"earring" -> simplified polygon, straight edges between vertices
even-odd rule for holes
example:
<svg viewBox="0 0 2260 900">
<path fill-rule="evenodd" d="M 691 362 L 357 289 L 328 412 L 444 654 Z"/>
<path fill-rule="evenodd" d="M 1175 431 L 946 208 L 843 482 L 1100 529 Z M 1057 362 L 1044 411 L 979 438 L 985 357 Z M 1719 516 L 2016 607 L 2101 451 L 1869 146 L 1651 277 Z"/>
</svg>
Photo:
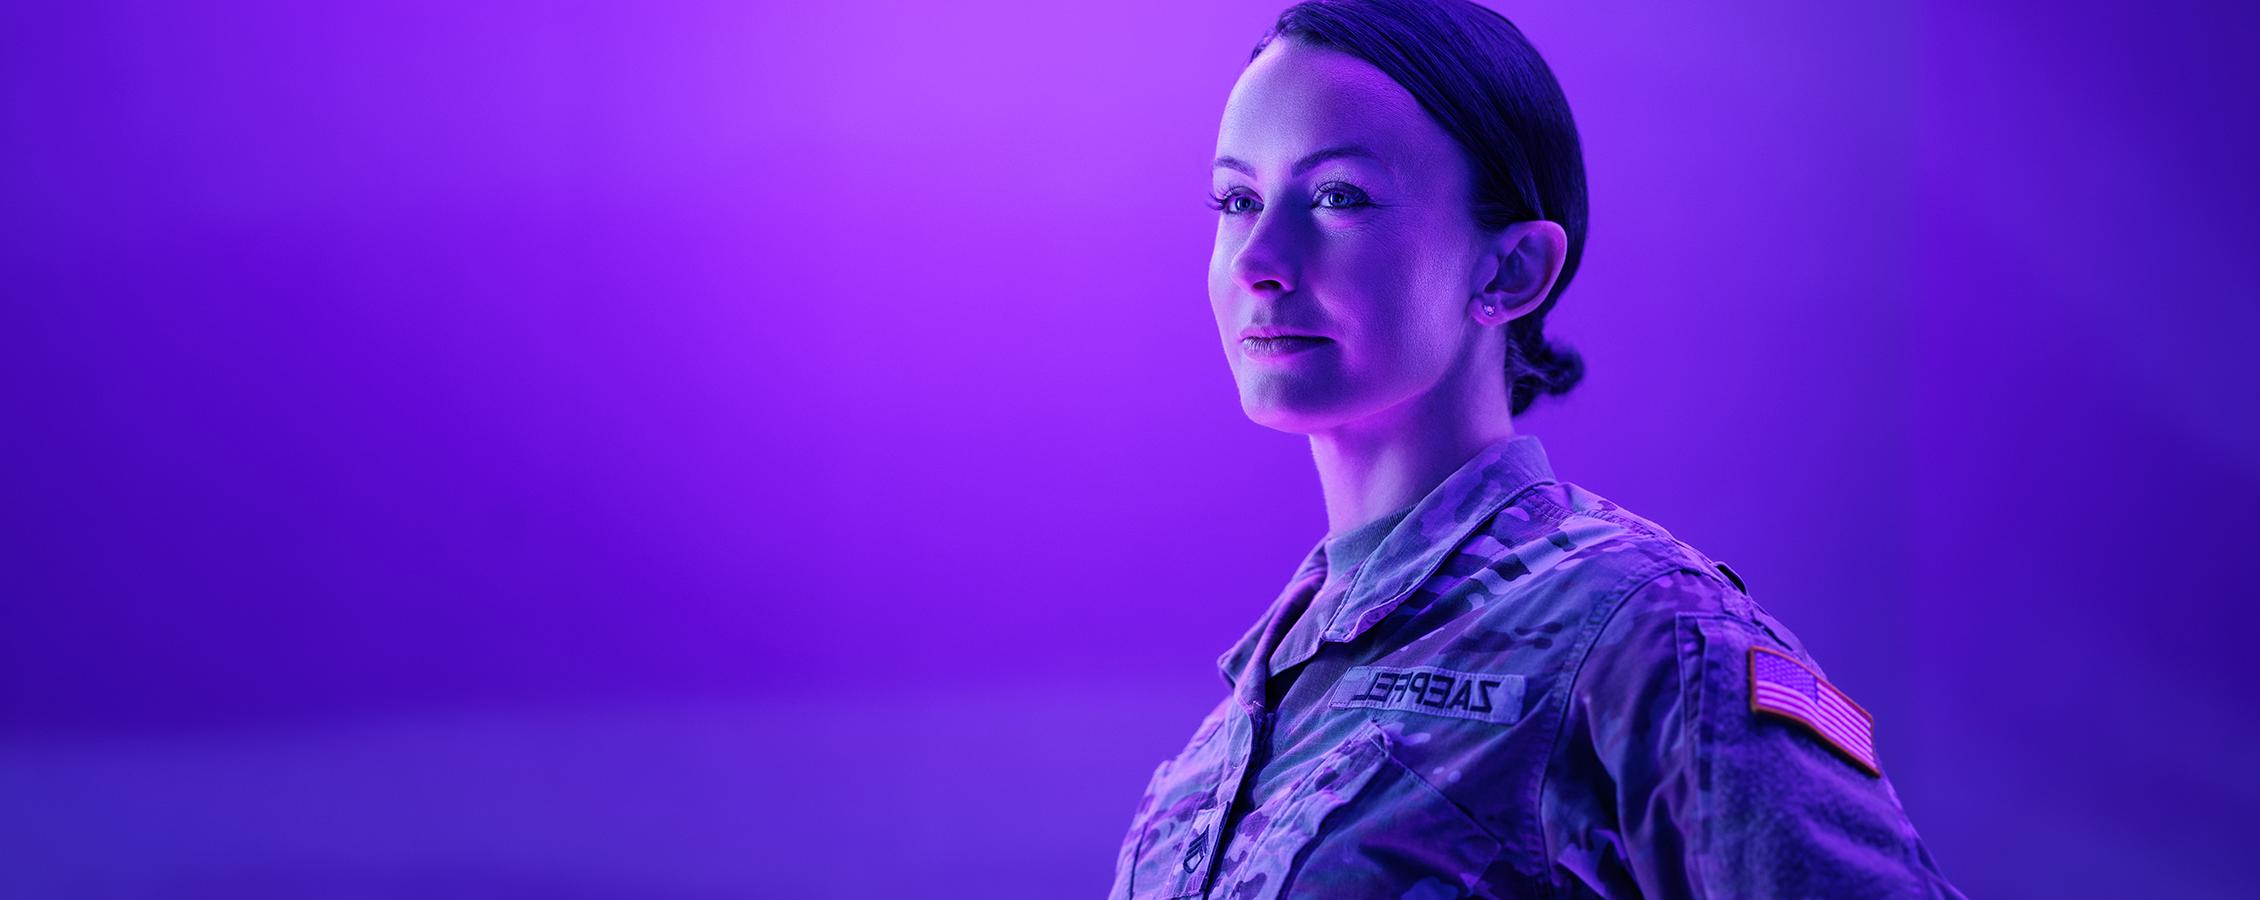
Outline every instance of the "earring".
<svg viewBox="0 0 2260 900">
<path fill-rule="evenodd" d="M 1495 315 L 1497 310 L 1495 305 L 1487 303 L 1482 306 L 1483 312 L 1486 316 Z"/>
</svg>

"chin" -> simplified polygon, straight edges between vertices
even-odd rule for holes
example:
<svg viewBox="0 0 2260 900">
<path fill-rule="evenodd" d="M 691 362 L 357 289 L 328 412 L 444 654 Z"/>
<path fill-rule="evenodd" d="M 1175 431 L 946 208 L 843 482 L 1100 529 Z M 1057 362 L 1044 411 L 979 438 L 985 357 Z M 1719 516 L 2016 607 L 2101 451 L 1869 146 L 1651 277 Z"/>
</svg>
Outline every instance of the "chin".
<svg viewBox="0 0 2260 900">
<path fill-rule="evenodd" d="M 1364 431 L 1379 428 L 1416 427 L 1405 418 L 1405 405 L 1420 395 L 1371 390 L 1375 385 L 1352 384 L 1342 379 L 1307 379 L 1292 381 L 1267 380 L 1254 386 L 1242 385 L 1240 392 L 1241 409 L 1251 422 L 1281 432 L 1308 435 L 1333 432 L 1353 425 Z"/>
<path fill-rule="evenodd" d="M 1279 432 L 1309 436 L 1318 429 L 1290 417 L 1285 418 L 1258 412 L 1249 412 L 1248 417 L 1254 423 Z"/>
<path fill-rule="evenodd" d="M 1307 435 L 1329 429 L 1339 422 L 1342 417 L 1327 408 L 1314 408 L 1301 404 L 1287 403 L 1276 397 L 1254 399 L 1243 393 L 1241 405 L 1244 413 L 1251 422 L 1281 432 Z"/>
</svg>

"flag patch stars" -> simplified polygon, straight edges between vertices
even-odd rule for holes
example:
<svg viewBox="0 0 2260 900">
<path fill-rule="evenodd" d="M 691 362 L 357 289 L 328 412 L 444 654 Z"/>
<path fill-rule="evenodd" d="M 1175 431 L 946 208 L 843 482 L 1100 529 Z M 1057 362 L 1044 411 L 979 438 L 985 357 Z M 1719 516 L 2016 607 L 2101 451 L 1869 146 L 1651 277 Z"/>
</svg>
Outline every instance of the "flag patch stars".
<svg viewBox="0 0 2260 900">
<path fill-rule="evenodd" d="M 1751 707 L 1754 713 L 1770 714 L 1803 724 L 1869 774 L 1880 775 L 1872 734 L 1873 717 L 1854 701 L 1793 657 L 1768 648 L 1752 647 L 1750 653 Z"/>
</svg>

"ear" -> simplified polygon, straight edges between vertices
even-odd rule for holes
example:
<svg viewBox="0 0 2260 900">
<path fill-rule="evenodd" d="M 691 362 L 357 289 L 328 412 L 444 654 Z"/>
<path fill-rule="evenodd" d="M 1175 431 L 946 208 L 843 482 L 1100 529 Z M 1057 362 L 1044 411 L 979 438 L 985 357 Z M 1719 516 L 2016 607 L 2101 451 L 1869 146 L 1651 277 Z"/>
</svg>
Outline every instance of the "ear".
<svg viewBox="0 0 2260 900">
<path fill-rule="evenodd" d="M 1469 312 L 1483 325 L 1501 324 L 1529 313 L 1543 303 L 1566 263 L 1567 235 L 1559 224 L 1546 220 L 1515 222 L 1485 241 Z"/>
</svg>

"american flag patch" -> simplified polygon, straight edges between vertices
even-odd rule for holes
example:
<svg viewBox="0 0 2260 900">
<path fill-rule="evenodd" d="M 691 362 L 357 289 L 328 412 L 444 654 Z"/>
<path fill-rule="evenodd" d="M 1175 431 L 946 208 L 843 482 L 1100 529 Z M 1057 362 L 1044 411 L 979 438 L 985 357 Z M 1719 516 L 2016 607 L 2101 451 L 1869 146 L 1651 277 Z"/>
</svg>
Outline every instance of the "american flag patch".
<svg viewBox="0 0 2260 900">
<path fill-rule="evenodd" d="M 1755 712 L 1769 713 L 1804 724 L 1870 774 L 1881 775 L 1875 755 L 1872 731 L 1873 716 L 1793 657 L 1767 648 L 1750 648 L 1751 709 Z"/>
</svg>

